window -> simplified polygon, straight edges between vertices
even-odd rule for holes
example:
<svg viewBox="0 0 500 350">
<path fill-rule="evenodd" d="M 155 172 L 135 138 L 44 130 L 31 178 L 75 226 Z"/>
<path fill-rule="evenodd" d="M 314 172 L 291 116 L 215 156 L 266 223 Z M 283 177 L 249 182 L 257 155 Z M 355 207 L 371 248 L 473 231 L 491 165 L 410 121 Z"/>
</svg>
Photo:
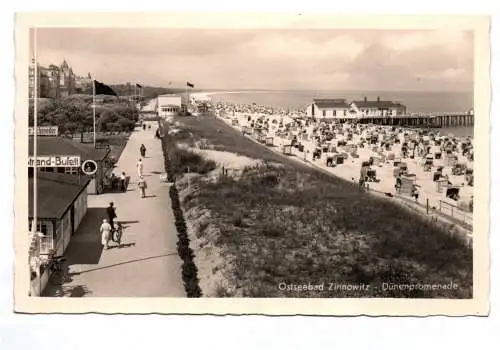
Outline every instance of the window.
<svg viewBox="0 0 500 350">
<path fill-rule="evenodd" d="M 323 117 L 326 117 L 326 110 L 323 110 L 322 113 Z"/>
<path fill-rule="evenodd" d="M 66 174 L 73 175 L 78 175 L 80 169 L 76 167 L 68 167 L 64 168 L 64 170 L 65 175 Z"/>
<path fill-rule="evenodd" d="M 344 116 L 347 116 L 347 110 L 344 110 L 344 114 L 343 112 Z"/>
<path fill-rule="evenodd" d="M 42 233 L 46 236 L 49 232 L 49 224 L 46 222 L 42 222 L 38 221 L 37 224 L 37 231 Z M 30 220 L 29 225 L 29 231 L 31 232 L 32 230 L 33 220 Z"/>
<path fill-rule="evenodd" d="M 335 118 L 336 114 L 336 110 L 333 110 L 332 113 L 332 114 Z"/>
</svg>

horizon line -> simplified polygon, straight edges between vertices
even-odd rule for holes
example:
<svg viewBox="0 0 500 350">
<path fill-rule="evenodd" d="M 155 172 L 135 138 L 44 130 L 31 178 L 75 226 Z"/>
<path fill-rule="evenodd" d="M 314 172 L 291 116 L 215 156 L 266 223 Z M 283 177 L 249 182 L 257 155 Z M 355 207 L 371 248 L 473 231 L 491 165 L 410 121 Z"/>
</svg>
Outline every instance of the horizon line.
<svg viewBox="0 0 500 350">
<path fill-rule="evenodd" d="M 223 92 L 238 91 L 268 91 L 272 92 L 287 91 L 319 91 L 330 92 L 332 91 L 349 92 L 349 91 L 356 92 L 364 91 L 369 92 L 432 92 L 470 92 L 474 92 L 474 89 L 462 89 L 452 90 L 438 89 L 434 90 L 400 89 L 363 89 L 359 88 L 339 89 L 306 89 L 308 88 L 300 89 L 270 89 L 248 88 L 234 88 L 230 89 L 218 88 L 197 88 L 193 90 L 204 91 L 219 91 Z"/>
</svg>

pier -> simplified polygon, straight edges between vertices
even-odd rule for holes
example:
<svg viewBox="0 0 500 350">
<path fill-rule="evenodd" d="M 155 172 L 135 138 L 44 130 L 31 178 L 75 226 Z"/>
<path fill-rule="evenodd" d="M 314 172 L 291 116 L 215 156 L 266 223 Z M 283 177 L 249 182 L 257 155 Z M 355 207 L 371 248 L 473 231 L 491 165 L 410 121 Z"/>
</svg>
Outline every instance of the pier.
<svg viewBox="0 0 500 350">
<path fill-rule="evenodd" d="M 393 116 L 363 116 L 356 119 L 360 122 L 358 123 L 367 124 L 391 125 L 398 126 L 412 126 L 442 127 L 454 127 L 463 126 L 465 127 L 474 125 L 474 112 L 465 112 L 463 113 L 427 113 L 423 114 L 419 113 Z"/>
</svg>

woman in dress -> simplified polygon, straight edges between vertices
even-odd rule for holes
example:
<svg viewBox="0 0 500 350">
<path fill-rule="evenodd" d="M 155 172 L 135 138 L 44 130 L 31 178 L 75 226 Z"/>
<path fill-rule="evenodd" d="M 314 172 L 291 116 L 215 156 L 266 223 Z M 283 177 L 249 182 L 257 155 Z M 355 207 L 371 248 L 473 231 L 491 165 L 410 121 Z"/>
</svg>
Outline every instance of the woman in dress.
<svg viewBox="0 0 500 350">
<path fill-rule="evenodd" d="M 106 251 L 109 247 L 109 242 L 111 238 L 111 234 L 112 228 L 107 219 L 103 219 L 103 222 L 100 228 L 101 238 L 101 242 L 104 247 Z"/>
</svg>

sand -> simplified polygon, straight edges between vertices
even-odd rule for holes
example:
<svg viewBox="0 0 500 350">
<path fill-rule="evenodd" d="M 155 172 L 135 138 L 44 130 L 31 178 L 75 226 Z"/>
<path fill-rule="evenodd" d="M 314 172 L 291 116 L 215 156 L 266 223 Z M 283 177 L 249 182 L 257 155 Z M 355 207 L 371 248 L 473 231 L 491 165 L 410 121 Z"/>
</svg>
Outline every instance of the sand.
<svg viewBox="0 0 500 350">
<path fill-rule="evenodd" d="M 317 147 L 316 142 L 301 139 L 299 132 L 295 132 L 298 137 L 298 142 L 304 145 L 305 152 L 301 152 L 296 148 L 292 147 L 292 154 L 297 158 L 305 161 L 346 180 L 358 182 L 360 175 L 361 163 L 372 157 L 388 156 L 392 152 L 396 159 L 400 159 L 407 164 L 408 173 L 414 174 L 415 181 L 419 194 L 417 202 L 426 206 L 428 201 L 430 208 L 440 209 L 444 213 L 466 222 L 472 225 L 472 213 L 468 211 L 468 204 L 473 194 L 473 187 L 467 185 L 465 175 L 456 176 L 452 174 L 452 166 L 446 166 L 444 159 L 434 159 L 430 172 L 424 171 L 425 159 L 415 155 L 415 159 L 407 158 L 402 158 L 401 148 L 405 138 L 404 133 L 408 135 L 407 140 L 411 140 L 416 132 L 398 127 L 397 138 L 401 141 L 392 145 L 390 151 L 384 150 L 377 152 L 373 151 L 373 146 L 366 142 L 364 148 L 357 148 L 358 159 L 348 156 L 344 163 L 333 167 L 327 167 L 326 162 L 327 156 L 333 154 L 322 154 L 320 159 L 313 160 L 312 154 Z M 240 131 L 259 119 L 269 121 L 266 137 L 273 137 L 274 146 L 270 148 L 281 150 L 283 145 L 290 144 L 290 139 L 276 136 L 279 122 L 273 125 L 272 119 L 283 119 L 281 115 L 266 115 L 250 112 L 225 113 L 218 113 L 220 119 Z M 394 170 L 393 161 L 385 161 L 371 167 L 376 172 L 376 176 L 379 181 L 367 183 L 371 189 L 384 193 L 396 194 Z M 343 136 L 337 133 L 335 138 L 330 143 L 336 146 L 338 140 L 343 140 L 350 144 L 358 145 L 362 137 L 366 138 L 369 133 L 378 130 L 380 134 L 384 133 L 391 134 L 391 127 L 371 126 L 364 126 L 359 135 L 353 134 L 352 140 L 347 141 L 347 130 L 352 130 L 347 124 L 342 127 L 345 131 Z M 446 188 L 441 192 L 437 192 L 437 184 L 433 180 L 433 175 L 439 166 L 443 167 L 443 176 L 447 175 L 452 185 L 459 188 L 460 199 L 456 201 L 445 196 Z M 473 162 L 462 156 L 461 152 L 458 150 L 452 153 L 457 156 L 457 162 L 465 164 L 466 168 L 473 169 Z M 431 150 L 430 154 L 440 151 L 440 146 L 435 146 L 434 142 L 430 139 Z M 311 135 L 313 126 L 301 128 L 306 131 L 306 134 Z M 459 146 L 465 139 L 456 138 L 456 142 Z M 344 153 L 341 147 L 337 147 L 337 152 Z M 254 139 L 256 135 L 247 135 Z M 466 210 L 458 210 L 458 206 Z M 444 140 L 445 136 L 437 137 Z M 233 120 L 238 120 L 235 126 Z M 377 149 L 381 144 L 377 143 Z M 409 154 L 413 153 L 410 149 Z M 413 200 L 413 197 L 407 196 Z"/>
</svg>

